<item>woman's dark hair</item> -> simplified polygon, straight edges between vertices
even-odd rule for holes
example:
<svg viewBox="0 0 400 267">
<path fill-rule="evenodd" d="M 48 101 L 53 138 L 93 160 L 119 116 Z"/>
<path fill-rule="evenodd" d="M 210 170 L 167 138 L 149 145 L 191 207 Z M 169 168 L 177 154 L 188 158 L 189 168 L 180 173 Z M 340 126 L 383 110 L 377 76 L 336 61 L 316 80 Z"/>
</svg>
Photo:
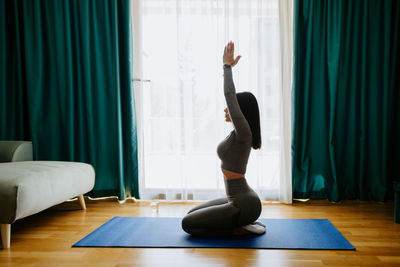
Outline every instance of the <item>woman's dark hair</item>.
<svg viewBox="0 0 400 267">
<path fill-rule="evenodd" d="M 261 140 L 260 119 L 258 103 L 256 97 L 252 93 L 248 92 L 242 92 L 236 94 L 239 105 L 242 112 L 246 119 L 249 124 L 252 134 L 252 147 L 255 149 L 259 149 L 261 146 Z"/>
</svg>

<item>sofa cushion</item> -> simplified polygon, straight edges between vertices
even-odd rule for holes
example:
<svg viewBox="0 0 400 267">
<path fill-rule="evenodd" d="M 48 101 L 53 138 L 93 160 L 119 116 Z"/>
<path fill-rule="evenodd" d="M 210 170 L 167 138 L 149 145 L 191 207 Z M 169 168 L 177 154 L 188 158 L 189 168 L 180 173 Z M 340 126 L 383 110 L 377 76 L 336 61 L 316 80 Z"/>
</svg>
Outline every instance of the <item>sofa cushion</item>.
<svg viewBox="0 0 400 267">
<path fill-rule="evenodd" d="M 89 164 L 73 162 L 47 161 L 26 161 L 22 162 L 0 163 L 0 223 L 11 223 L 17 220 L 36 213 L 74 197 L 88 192 L 93 188 L 95 175 L 93 167 Z"/>
</svg>

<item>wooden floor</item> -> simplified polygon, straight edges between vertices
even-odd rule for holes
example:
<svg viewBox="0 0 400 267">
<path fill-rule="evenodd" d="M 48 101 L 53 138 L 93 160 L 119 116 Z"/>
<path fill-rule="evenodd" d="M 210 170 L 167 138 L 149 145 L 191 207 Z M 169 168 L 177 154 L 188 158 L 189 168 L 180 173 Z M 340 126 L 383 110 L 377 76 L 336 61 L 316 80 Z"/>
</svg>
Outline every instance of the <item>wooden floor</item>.
<svg viewBox="0 0 400 267">
<path fill-rule="evenodd" d="M 181 217 L 195 204 L 171 203 L 161 203 L 158 212 L 154 211 L 147 202 L 134 203 L 131 201 L 121 205 L 116 200 L 105 200 L 99 201 L 87 200 L 87 211 L 80 210 L 78 201 L 67 202 L 38 214 L 18 221 L 12 225 L 11 248 L 0 250 L 0 266 L 187 266 L 191 267 L 198 266 L 400 266 L 400 224 L 393 223 L 393 203 L 364 203 L 357 201 L 348 201 L 338 204 L 333 204 L 326 201 L 313 201 L 305 203 L 296 203 L 292 205 L 276 204 L 264 204 L 261 218 L 328 218 L 347 239 L 356 247 L 356 251 L 282 250 L 254 249 L 197 249 L 117 248 L 71 248 L 73 244 L 114 216 L 144 216 Z"/>
</svg>

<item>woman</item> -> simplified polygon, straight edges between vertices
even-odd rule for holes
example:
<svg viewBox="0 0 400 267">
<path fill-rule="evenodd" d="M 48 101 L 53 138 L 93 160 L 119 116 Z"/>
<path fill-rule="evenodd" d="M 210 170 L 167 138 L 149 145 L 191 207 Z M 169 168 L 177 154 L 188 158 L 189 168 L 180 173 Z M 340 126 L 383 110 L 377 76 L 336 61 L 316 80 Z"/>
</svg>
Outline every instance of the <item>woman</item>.
<svg viewBox="0 0 400 267">
<path fill-rule="evenodd" d="M 227 198 L 217 199 L 209 201 L 198 206 L 189 211 L 182 221 L 182 228 L 189 234 L 200 236 L 220 236 L 248 234 L 261 234 L 265 233 L 265 226 L 257 220 L 261 213 L 262 207 L 260 199 L 257 195 L 247 184 L 245 177 L 246 168 L 251 148 L 258 149 L 261 147 L 261 141 L 259 111 L 257 101 L 253 94 L 247 92 L 236 94 L 232 76 L 232 67 L 237 64 L 241 56 L 234 57 L 234 43 L 231 41 L 225 46 L 223 58 L 224 68 L 224 93 L 227 105 L 225 109 L 225 115 L 226 121 L 233 123 L 234 129 L 227 138 L 220 143 L 216 151 L 222 162 L 221 167 L 223 173 Z"/>
</svg>

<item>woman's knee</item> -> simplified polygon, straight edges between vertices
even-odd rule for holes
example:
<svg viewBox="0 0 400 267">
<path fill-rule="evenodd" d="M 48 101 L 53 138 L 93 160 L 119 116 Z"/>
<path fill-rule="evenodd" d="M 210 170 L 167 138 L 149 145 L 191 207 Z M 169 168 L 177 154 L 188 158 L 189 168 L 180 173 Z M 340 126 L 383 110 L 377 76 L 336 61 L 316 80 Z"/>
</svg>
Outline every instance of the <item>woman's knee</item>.
<svg viewBox="0 0 400 267">
<path fill-rule="evenodd" d="M 193 227 L 193 223 L 192 216 L 190 216 L 190 214 L 186 215 L 182 220 L 182 229 L 187 233 L 191 234 L 192 231 L 191 231 Z"/>
</svg>

